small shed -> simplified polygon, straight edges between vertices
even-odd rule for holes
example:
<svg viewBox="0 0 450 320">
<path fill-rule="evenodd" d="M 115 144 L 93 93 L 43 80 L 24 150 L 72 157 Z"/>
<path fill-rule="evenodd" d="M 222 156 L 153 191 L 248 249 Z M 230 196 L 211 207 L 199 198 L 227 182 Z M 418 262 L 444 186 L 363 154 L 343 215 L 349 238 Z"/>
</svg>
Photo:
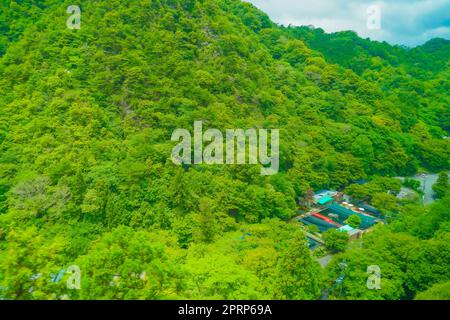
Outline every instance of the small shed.
<svg viewBox="0 0 450 320">
<path fill-rule="evenodd" d="M 320 205 L 326 205 L 328 203 L 333 201 L 334 200 L 331 196 L 327 195 L 325 195 L 316 202 Z"/>
<path fill-rule="evenodd" d="M 314 195 L 315 202 L 320 205 L 325 205 L 330 203 L 334 201 L 334 197 L 338 194 L 337 193 L 336 191 L 327 190 L 323 190 L 318 192 Z"/>
<path fill-rule="evenodd" d="M 350 237 L 350 238 L 355 239 L 359 238 L 361 234 L 362 231 L 358 229 L 352 228 L 352 227 L 348 225 L 341 226 L 343 227 L 338 228 L 338 231 L 343 232 L 347 232 Z"/>
</svg>

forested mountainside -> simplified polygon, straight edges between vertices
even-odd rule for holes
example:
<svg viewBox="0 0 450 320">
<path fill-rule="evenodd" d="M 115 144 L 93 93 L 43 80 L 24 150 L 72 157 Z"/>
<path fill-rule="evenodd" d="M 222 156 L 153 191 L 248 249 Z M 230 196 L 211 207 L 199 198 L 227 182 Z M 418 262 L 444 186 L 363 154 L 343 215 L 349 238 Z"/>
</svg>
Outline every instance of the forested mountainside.
<svg viewBox="0 0 450 320">
<path fill-rule="evenodd" d="M 393 195 L 400 190 L 391 176 L 408 176 L 420 171 L 450 170 L 449 112 L 449 41 L 436 39 L 412 50 L 364 40 L 350 32 L 328 35 L 318 29 L 277 26 L 262 12 L 239 0 L 122 0 L 77 1 L 81 9 L 81 29 L 70 29 L 66 27 L 68 1 L 27 0 L 0 1 L 0 298 L 7 299 L 260 299 L 319 299 L 327 288 L 329 299 L 409 299 L 449 294 L 449 195 L 427 207 L 414 203 L 399 203 Z M 367 186 L 349 186 L 349 193 L 363 192 L 391 219 L 340 254 L 324 271 L 307 247 L 303 228 L 290 220 L 311 191 L 326 188 L 342 189 L 361 179 L 374 180 Z M 171 134 L 177 128 L 190 129 L 199 119 L 208 128 L 280 128 L 280 173 L 262 177 L 258 166 L 174 165 L 170 159 L 172 147 Z M 56 275 L 73 264 L 81 267 L 81 290 L 68 290 L 64 281 L 53 281 Z M 381 290 L 366 290 L 367 265 L 379 265 L 383 272 Z M 342 289 L 334 290 L 342 258 L 349 267 Z"/>
<path fill-rule="evenodd" d="M 410 48 L 403 46 L 392 46 L 385 42 L 375 42 L 368 39 L 361 39 L 355 32 L 351 31 L 332 33 L 325 33 L 322 29 L 303 26 L 301 27 L 292 27 L 286 28 L 291 35 L 303 40 L 313 49 L 321 52 L 330 62 L 339 64 L 356 72 L 361 75 L 365 70 L 390 66 L 397 67 L 401 67 L 404 72 L 417 75 L 424 74 L 423 78 L 429 77 L 429 73 L 438 73 L 444 71 L 448 64 L 448 57 L 450 53 L 449 40 L 438 38 L 432 39 L 423 45 L 414 48 Z"/>
</svg>

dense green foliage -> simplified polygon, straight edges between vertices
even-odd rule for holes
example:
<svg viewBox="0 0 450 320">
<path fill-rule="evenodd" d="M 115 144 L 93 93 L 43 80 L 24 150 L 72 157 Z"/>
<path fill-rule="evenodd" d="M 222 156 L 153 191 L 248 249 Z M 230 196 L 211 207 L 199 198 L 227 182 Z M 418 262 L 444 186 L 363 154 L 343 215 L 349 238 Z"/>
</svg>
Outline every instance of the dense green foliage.
<svg viewBox="0 0 450 320">
<path fill-rule="evenodd" d="M 435 193 L 435 197 L 439 199 L 444 198 L 450 191 L 449 178 L 447 173 L 442 171 L 439 175 L 437 182 L 434 184 L 432 188 Z"/>
<path fill-rule="evenodd" d="M 296 215 L 297 205 L 315 189 L 346 187 L 359 179 L 373 179 L 361 189 L 358 184 L 347 187 L 351 195 L 371 202 L 385 213 L 396 213 L 396 220 L 386 228 L 382 226 L 364 238 L 363 245 L 343 253 L 352 272 L 344 282 L 346 298 L 411 298 L 437 283 L 448 281 L 449 202 L 447 197 L 431 207 L 400 207 L 391 193 L 399 192 L 402 182 L 378 176 L 411 175 L 419 169 L 450 170 L 450 140 L 442 138 L 450 132 L 449 102 L 449 42 L 438 39 L 412 50 L 359 39 L 352 32 L 330 35 L 308 28 L 285 28 L 274 25 L 265 14 L 238 0 L 113 0 L 79 1 L 82 11 L 80 31 L 66 28 L 68 1 L 10 1 L 0 1 L 0 298 L 16 299 L 59 298 L 65 295 L 73 299 L 316 299 L 333 280 L 334 261 L 325 274 L 307 248 L 302 227 L 287 221 Z M 276 176 L 262 177 L 257 166 L 175 166 L 170 159 L 172 131 L 177 128 L 191 129 L 197 119 L 210 128 L 280 128 L 280 171 Z M 81 290 L 66 290 L 64 281 L 52 282 L 49 277 L 73 264 L 82 269 Z M 365 286 L 367 263 L 381 265 L 383 290 L 370 292 Z"/>
<path fill-rule="evenodd" d="M 350 226 L 354 228 L 359 228 L 362 222 L 362 220 L 359 216 L 355 215 L 351 215 L 346 221 L 346 223 Z"/>
<path fill-rule="evenodd" d="M 327 282 L 332 297 L 342 299 L 413 299 L 419 292 L 418 299 L 427 298 L 441 298 L 449 295 L 448 284 L 449 279 L 448 264 L 450 257 L 449 235 L 450 227 L 450 196 L 425 208 L 414 205 L 403 206 L 397 219 L 387 226 L 378 226 L 360 240 L 352 244 L 351 248 L 345 252 L 335 256 L 331 264 L 327 266 Z M 367 290 L 366 283 L 368 276 L 366 269 L 373 264 L 381 268 L 381 290 Z M 338 265 L 344 260 L 348 266 L 345 272 L 345 278 L 341 285 L 335 286 L 335 281 L 342 272 L 342 268 Z M 437 292 L 437 287 L 447 291 Z"/>
<path fill-rule="evenodd" d="M 426 291 L 417 295 L 416 299 L 419 300 L 450 300 L 450 282 L 440 284 L 436 284 Z"/>
<path fill-rule="evenodd" d="M 330 229 L 323 233 L 323 239 L 325 243 L 326 248 L 333 252 L 335 252 L 344 251 L 347 247 L 347 245 L 349 241 L 349 237 L 347 233 L 338 231 L 339 230 L 334 229 Z"/>
</svg>

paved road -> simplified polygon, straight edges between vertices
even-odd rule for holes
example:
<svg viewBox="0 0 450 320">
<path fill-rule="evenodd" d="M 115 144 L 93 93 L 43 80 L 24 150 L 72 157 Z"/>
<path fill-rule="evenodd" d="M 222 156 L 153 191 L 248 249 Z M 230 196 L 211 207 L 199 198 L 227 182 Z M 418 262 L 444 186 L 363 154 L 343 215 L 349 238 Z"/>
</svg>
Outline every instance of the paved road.
<svg viewBox="0 0 450 320">
<path fill-rule="evenodd" d="M 435 200 L 433 197 L 434 193 L 432 189 L 432 187 L 436 182 L 438 178 L 439 174 L 420 174 L 422 175 L 417 175 L 412 177 L 412 180 L 413 179 L 420 182 L 421 183 L 421 187 L 424 192 L 424 196 L 423 201 L 424 204 L 428 204 L 434 202 Z M 405 177 L 399 177 L 403 182 L 404 178 Z"/>
<path fill-rule="evenodd" d="M 422 175 L 418 175 L 413 177 L 413 179 L 419 181 L 421 184 L 421 188 L 424 188 L 424 196 L 423 200 L 424 204 L 428 204 L 434 202 L 435 200 L 433 197 L 434 193 L 432 189 L 432 187 L 436 182 L 438 178 L 438 174 L 424 174 Z"/>
<path fill-rule="evenodd" d="M 318 260 L 320 264 L 323 268 L 331 262 L 333 255 L 329 255 L 325 256 L 319 259 Z"/>
</svg>

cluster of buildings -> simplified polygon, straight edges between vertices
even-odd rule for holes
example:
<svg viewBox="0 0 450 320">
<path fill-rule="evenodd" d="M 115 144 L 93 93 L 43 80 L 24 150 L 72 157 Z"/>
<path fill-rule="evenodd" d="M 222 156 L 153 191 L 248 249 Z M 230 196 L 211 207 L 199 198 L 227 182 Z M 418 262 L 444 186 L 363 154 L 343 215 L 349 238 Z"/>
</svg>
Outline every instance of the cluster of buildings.
<svg viewBox="0 0 450 320">
<path fill-rule="evenodd" d="M 351 203 L 349 197 L 337 191 L 323 190 L 315 194 L 313 198 L 313 204 L 311 210 L 295 218 L 306 226 L 316 226 L 320 233 L 322 233 L 333 228 L 341 232 L 346 232 L 351 239 L 357 239 L 361 237 L 363 233 L 368 230 L 377 223 L 381 221 L 381 212 L 375 208 L 365 203 L 359 203 L 355 204 Z M 309 240 L 310 248 L 313 249 L 321 244 L 321 238 L 309 233 L 307 235 Z M 354 215 L 360 218 L 361 223 L 357 229 L 345 223 L 349 217 Z"/>
</svg>

